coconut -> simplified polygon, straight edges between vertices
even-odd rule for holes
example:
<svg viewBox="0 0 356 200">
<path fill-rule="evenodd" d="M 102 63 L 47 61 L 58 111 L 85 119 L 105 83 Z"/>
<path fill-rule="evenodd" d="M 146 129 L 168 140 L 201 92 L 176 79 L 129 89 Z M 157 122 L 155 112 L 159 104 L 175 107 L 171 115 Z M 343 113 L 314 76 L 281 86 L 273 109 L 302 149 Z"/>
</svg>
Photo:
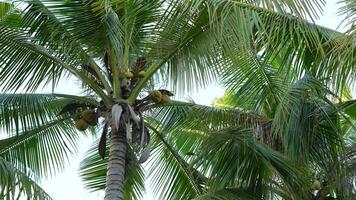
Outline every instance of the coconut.
<svg viewBox="0 0 356 200">
<path fill-rule="evenodd" d="M 153 102 L 158 103 L 161 101 L 162 96 L 161 92 L 157 90 L 154 90 L 149 92 L 149 97 Z"/>
<path fill-rule="evenodd" d="M 321 183 L 317 180 L 315 180 L 312 185 L 312 189 L 316 190 L 320 190 L 321 188 Z"/>
<path fill-rule="evenodd" d="M 88 124 L 93 126 L 97 125 L 97 116 L 94 110 L 84 110 L 81 114 L 82 119 L 84 119 Z"/>
<path fill-rule="evenodd" d="M 75 121 L 75 127 L 80 131 L 84 131 L 88 128 L 89 124 L 86 122 L 87 121 L 83 119 L 79 119 Z"/>
<path fill-rule="evenodd" d="M 142 78 L 146 76 L 146 72 L 143 70 L 138 73 L 138 77 Z"/>
<path fill-rule="evenodd" d="M 130 71 L 129 71 L 125 73 L 126 78 L 129 79 L 133 78 L 134 76 L 134 74 Z"/>
<path fill-rule="evenodd" d="M 160 103 L 163 104 L 169 104 L 171 101 L 170 97 L 167 95 L 162 95 Z"/>
</svg>

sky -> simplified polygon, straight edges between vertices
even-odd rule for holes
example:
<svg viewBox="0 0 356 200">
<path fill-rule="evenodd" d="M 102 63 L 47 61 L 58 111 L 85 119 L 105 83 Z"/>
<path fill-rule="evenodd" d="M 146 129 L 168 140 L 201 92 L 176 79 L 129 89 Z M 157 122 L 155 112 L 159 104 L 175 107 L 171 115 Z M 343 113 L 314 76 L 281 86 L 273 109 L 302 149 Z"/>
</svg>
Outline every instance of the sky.
<svg viewBox="0 0 356 200">
<path fill-rule="evenodd" d="M 81 139 L 81 143 L 79 147 L 79 153 L 77 156 L 73 156 L 63 172 L 58 174 L 54 177 L 46 179 L 41 182 L 42 187 L 52 196 L 54 200 L 96 200 L 103 199 L 103 192 L 95 192 L 91 193 L 85 189 L 83 183 L 79 177 L 77 172 L 80 163 L 93 140 L 93 138 L 88 138 L 83 136 Z M 337 0 L 327 0 L 327 5 L 324 9 L 324 15 L 320 19 L 316 20 L 317 24 L 333 29 L 337 28 L 342 18 L 336 15 L 337 9 L 341 5 L 336 4 Z M 189 96 L 197 103 L 209 106 L 214 99 L 223 95 L 223 89 L 216 85 L 211 86 Z M 56 90 L 57 93 L 66 93 L 69 91 L 73 91 L 70 93 L 79 93 L 73 90 L 73 82 L 69 81 L 61 82 L 61 87 Z M 146 188 L 147 192 L 144 196 L 143 200 L 158 200 L 158 198 L 154 198 L 148 184 L 146 184 Z M 341 26 L 340 29 L 340 31 L 344 30 Z"/>
</svg>

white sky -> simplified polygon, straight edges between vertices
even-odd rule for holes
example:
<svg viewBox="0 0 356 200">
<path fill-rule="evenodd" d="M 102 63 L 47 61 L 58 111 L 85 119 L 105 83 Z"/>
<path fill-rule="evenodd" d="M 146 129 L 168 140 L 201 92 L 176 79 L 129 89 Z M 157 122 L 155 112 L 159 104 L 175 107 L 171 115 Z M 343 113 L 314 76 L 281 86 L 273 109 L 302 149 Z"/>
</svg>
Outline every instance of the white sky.
<svg viewBox="0 0 356 200">
<path fill-rule="evenodd" d="M 103 199 L 103 192 L 99 192 L 91 193 L 89 191 L 85 190 L 83 184 L 80 179 L 77 172 L 79 164 L 83 157 L 86 151 L 89 147 L 93 139 L 83 137 L 79 149 L 79 154 L 71 159 L 70 164 L 67 165 L 66 170 L 62 173 L 51 179 L 42 181 L 42 185 L 45 190 L 52 196 L 54 200 L 96 200 Z M 336 13 L 339 6 L 336 4 L 337 0 L 327 0 L 327 6 L 325 7 L 324 14 L 320 19 L 315 22 L 320 25 L 325 26 L 332 29 L 336 29 L 339 24 L 341 19 Z M 203 90 L 196 94 L 192 94 L 191 97 L 196 103 L 208 105 L 217 97 L 221 97 L 223 93 L 222 89 L 217 86 L 212 86 L 204 90 Z M 79 93 L 73 90 L 73 85 L 70 81 L 66 81 L 57 89 L 56 93 L 68 93 L 68 91 L 72 91 L 72 93 Z M 148 185 L 146 187 L 147 193 L 142 200 L 158 200 L 157 198 L 153 198 Z"/>
</svg>

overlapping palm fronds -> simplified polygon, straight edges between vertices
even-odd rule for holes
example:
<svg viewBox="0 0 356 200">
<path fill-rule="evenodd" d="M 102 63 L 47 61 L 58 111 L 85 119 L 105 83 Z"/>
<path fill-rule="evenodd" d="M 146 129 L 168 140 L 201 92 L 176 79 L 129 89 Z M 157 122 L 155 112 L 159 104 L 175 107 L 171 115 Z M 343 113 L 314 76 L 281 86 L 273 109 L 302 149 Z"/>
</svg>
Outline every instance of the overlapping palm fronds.
<svg viewBox="0 0 356 200">
<path fill-rule="evenodd" d="M 74 128 L 74 124 L 69 113 L 59 115 L 64 106 L 75 101 L 68 98 L 60 98 L 54 95 L 48 94 L 0 94 L 0 113 L 1 128 L 9 135 L 0 141 L 0 155 L 2 170 L 1 182 L 2 196 L 6 196 L 14 199 L 18 196 L 26 195 L 35 199 L 49 199 L 49 197 L 36 182 L 42 177 L 52 176 L 57 172 L 63 170 L 68 158 L 76 152 L 78 139 L 78 135 Z M 7 134 L 0 134 L 3 136 Z"/>
<path fill-rule="evenodd" d="M 30 171 L 22 171 L 13 166 L 13 165 L 0 157 L 0 171 L 2 175 L 0 178 L 0 197 L 3 199 L 20 199 L 23 195 L 37 199 L 51 200 L 50 196 L 33 180 Z"/>
<path fill-rule="evenodd" d="M 9 177 L 0 176 L 3 196 L 14 197 L 14 192 L 40 199 L 48 198 L 41 188 L 32 181 L 63 169 L 63 162 L 75 151 L 78 137 L 72 118 L 83 108 L 93 109 L 107 124 L 111 124 L 110 116 L 113 105 L 131 113 L 126 121 L 130 133 L 131 120 L 139 118 L 142 125 L 140 134 L 151 135 L 151 143 L 146 138 L 144 150 L 152 143 L 151 174 L 155 194 L 163 199 L 224 198 L 258 199 L 265 198 L 301 199 L 311 194 L 313 198 L 338 197 L 348 198 L 353 194 L 354 178 L 348 179 L 353 169 L 353 146 L 344 141 L 346 137 L 350 140 L 354 127 L 353 113 L 348 110 L 355 104 L 344 104 L 342 95 L 350 89 L 355 77 L 355 48 L 354 26 L 345 34 L 324 28 L 306 20 L 320 16 L 324 2 L 315 0 L 261 0 L 257 1 L 217 0 L 158 0 L 99 1 L 95 0 L 34 0 L 0 2 L 0 85 L 3 92 L 23 91 L 28 94 L 0 94 L 0 126 L 8 135 L 0 141 L 0 167 Z M 188 102 L 172 101 L 165 105 L 150 102 L 146 106 L 148 96 L 142 91 L 159 88 L 157 83 L 166 82 L 178 95 L 193 91 L 218 81 L 227 88 L 227 95 L 219 101 L 220 107 L 203 106 Z M 95 144 L 83 162 L 80 172 L 87 186 L 92 190 L 105 189 L 107 159 L 103 160 L 95 152 Z M 128 149 L 126 157 L 134 165 L 126 167 L 128 178 L 125 184 L 125 198 L 141 199 L 143 192 L 143 172 L 141 166 L 134 158 L 140 157 L 132 143 L 122 142 Z M 32 94 L 45 85 L 51 84 L 54 92 L 60 79 L 71 77 L 79 81 L 87 96 L 40 94 Z M 340 12 L 351 13 L 348 21 L 353 21 L 352 1 L 344 1 L 345 5 Z M 311 183 L 316 179 L 323 183 L 320 189 L 312 188 Z M 135 78 L 128 78 L 125 73 L 131 73 Z M 296 161 L 301 162 L 301 166 L 295 167 Z M 341 187 L 336 185 L 341 182 L 346 184 Z"/>
</svg>

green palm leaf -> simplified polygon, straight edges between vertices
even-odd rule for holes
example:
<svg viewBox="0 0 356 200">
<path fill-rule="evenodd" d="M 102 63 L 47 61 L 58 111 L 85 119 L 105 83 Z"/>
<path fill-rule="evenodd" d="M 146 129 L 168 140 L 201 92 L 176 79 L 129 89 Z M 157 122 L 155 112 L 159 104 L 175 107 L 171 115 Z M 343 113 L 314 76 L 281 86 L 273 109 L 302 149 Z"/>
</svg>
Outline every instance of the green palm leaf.
<svg viewBox="0 0 356 200">
<path fill-rule="evenodd" d="M 0 54 L 2 67 L 0 73 L 2 82 L 1 85 L 7 90 L 16 90 L 23 86 L 28 90 L 33 90 L 38 88 L 41 82 L 47 82 L 54 77 L 60 77 L 64 74 L 63 69 L 59 64 L 64 62 L 46 49 L 31 42 L 31 39 L 22 33 L 16 31 L 5 27 L 0 27 L 0 31 L 2 35 L 0 42 L 1 46 L 1 50 Z M 29 74 L 33 74 L 32 75 L 28 77 Z M 27 84 L 23 83 L 27 81 Z"/>
<path fill-rule="evenodd" d="M 211 192 L 200 196 L 196 198 L 193 199 L 196 200 L 257 200 L 259 199 L 260 200 L 261 198 L 256 197 L 248 191 L 246 191 L 239 189 L 225 189 L 214 192 Z"/>
<path fill-rule="evenodd" d="M 54 173 L 64 169 L 64 165 L 70 155 L 76 152 L 78 136 L 75 129 L 72 120 L 67 118 L 49 121 L 44 125 L 38 127 L 34 127 L 18 134 L 18 135 L 0 140 L 0 156 L 18 168 L 22 170 L 29 168 L 37 175 L 40 177 L 44 176 L 53 175 Z"/>
<path fill-rule="evenodd" d="M 61 110 L 66 104 L 81 101 L 81 99 L 73 99 L 67 96 L 60 98 L 52 94 L 0 94 L 0 118 L 1 126 L 7 134 L 11 136 L 20 132 L 26 132 L 29 128 L 38 127 L 47 123 L 53 120 L 59 119 L 59 114 Z"/>
<path fill-rule="evenodd" d="M 60 53 L 56 52 L 34 43 L 35 39 L 28 36 L 22 32 L 2 26 L 0 26 L 0 31 L 3 35 L 0 40 L 1 44 L 0 58 L 2 58 L 0 65 L 2 65 L 0 72 L 0 80 L 2 81 L 0 85 L 4 87 L 4 90 L 17 90 L 21 87 L 24 87 L 26 91 L 33 91 L 39 88 L 44 83 L 48 83 L 54 80 L 56 84 L 59 79 L 53 79 L 53 77 L 60 77 L 71 74 L 75 76 L 81 80 L 99 95 L 108 104 L 108 97 L 100 88 L 95 82 L 88 77 L 86 72 L 81 71 L 77 66 L 70 65 L 66 61 L 67 57 Z"/>
<path fill-rule="evenodd" d="M 211 191 L 222 189 L 226 187 L 233 187 L 244 188 L 260 198 L 264 197 L 268 194 L 271 183 L 275 180 L 284 186 L 287 191 L 294 197 L 303 196 L 304 191 L 302 190 L 303 178 L 300 171 L 295 167 L 294 163 L 279 153 L 261 144 L 253 138 L 253 134 L 249 129 L 234 128 L 230 128 L 219 131 L 210 133 L 204 141 L 203 145 L 196 162 L 198 168 L 202 167 L 204 171 L 210 178 L 208 184 Z"/>
<path fill-rule="evenodd" d="M 90 65 L 95 71 L 99 78 L 101 83 L 104 85 L 106 90 L 109 90 L 109 86 L 104 77 L 102 70 L 94 60 L 91 56 L 88 51 L 85 51 L 83 47 L 72 34 L 62 22 L 61 17 L 56 15 L 51 11 L 51 7 L 46 7 L 45 2 L 36 0 L 32 1 L 27 1 L 28 6 L 24 9 L 23 14 L 23 18 L 21 22 L 21 28 L 28 29 L 27 34 L 32 35 L 36 38 L 36 42 L 40 45 L 44 46 L 55 51 L 59 52 L 67 57 L 67 62 L 76 65 Z"/>
<path fill-rule="evenodd" d="M 29 200 L 38 200 L 42 199 L 45 200 L 49 200 L 53 199 L 31 178 L 31 173 L 29 172 L 19 170 L 10 163 L 5 160 L 0 156 L 0 199 L 20 199 L 23 195 L 27 196 Z"/>
<path fill-rule="evenodd" d="M 164 199 L 191 199 L 195 197 L 203 192 L 203 185 L 205 181 L 197 170 L 191 167 L 191 166 L 176 148 L 169 141 L 165 139 L 163 134 L 159 132 L 160 131 L 155 128 L 151 126 L 149 128 L 154 134 L 152 138 L 153 141 L 152 152 L 149 165 L 150 165 L 149 173 L 152 180 L 152 185 L 154 188 L 154 195 Z"/>
<path fill-rule="evenodd" d="M 240 70 L 245 69 L 246 72 L 259 68 L 247 68 L 257 60 L 261 63 L 263 68 L 270 62 L 277 62 L 279 71 L 286 72 L 285 76 L 292 74 L 297 74 L 297 76 L 301 76 L 306 72 L 320 79 L 327 78 L 337 74 L 338 78 L 337 80 L 328 79 L 329 83 L 349 85 L 351 80 L 349 74 L 352 73 L 354 65 L 352 51 L 352 46 L 348 46 L 350 53 L 345 55 L 344 59 L 340 59 L 339 54 L 332 50 L 338 47 L 338 37 L 343 36 L 343 34 L 312 24 L 288 14 L 270 12 L 266 9 L 255 6 L 250 6 L 231 1 L 224 1 L 219 6 L 222 8 L 211 11 L 215 15 L 211 16 L 216 20 L 223 19 L 216 24 L 224 54 L 225 61 L 224 67 Z M 352 44 L 353 38 L 349 37 L 347 41 Z M 334 63 L 330 63 L 328 59 L 329 57 L 333 58 Z M 261 61 L 260 55 L 262 55 L 262 63 Z M 241 60 L 236 60 L 237 56 Z M 231 57 L 229 60 L 225 57 Z"/>
<path fill-rule="evenodd" d="M 108 41 L 105 34 L 105 25 L 104 21 L 102 21 L 105 17 L 105 10 L 102 2 L 98 1 L 84 0 L 86 1 L 67 1 L 57 0 L 55 1 L 32 1 L 35 13 L 41 12 L 48 10 L 50 18 L 56 17 L 61 25 L 59 28 L 63 27 L 63 31 L 67 31 L 72 37 L 73 41 L 77 40 L 76 41 L 84 47 L 86 47 L 88 52 L 95 57 L 102 56 L 104 49 L 108 45 Z M 46 12 L 42 13 L 46 16 Z M 44 5 L 44 8 L 41 7 Z"/>
<path fill-rule="evenodd" d="M 261 115 L 245 110 L 238 108 L 219 108 L 208 106 L 201 105 L 193 103 L 187 103 L 176 101 L 168 105 L 159 105 L 155 107 L 149 109 L 147 115 L 154 117 L 163 126 L 165 131 L 180 130 L 183 128 L 185 129 L 189 129 L 208 130 L 205 128 L 210 127 L 217 129 L 224 128 L 232 126 L 239 126 L 248 128 L 252 128 L 260 124 L 266 123 L 270 121 L 269 119 Z"/>
<path fill-rule="evenodd" d="M 335 158 L 338 146 L 341 146 L 341 137 L 339 125 L 337 121 L 338 119 L 334 106 L 328 107 L 324 100 L 327 93 L 325 89 L 318 81 L 311 77 L 306 76 L 306 77 L 296 82 L 289 89 L 287 94 L 278 106 L 275 118 L 273 120 L 273 124 L 276 134 L 279 134 L 283 139 L 287 154 L 291 159 L 300 160 L 310 160 L 310 156 L 314 157 L 313 160 L 317 161 L 329 160 Z M 324 158 L 319 156 L 331 156 L 328 158 Z"/>
<path fill-rule="evenodd" d="M 4 2 L 0 2 L 0 19 L 4 18 L 7 14 L 13 7 L 14 6 L 10 3 Z"/>
</svg>

